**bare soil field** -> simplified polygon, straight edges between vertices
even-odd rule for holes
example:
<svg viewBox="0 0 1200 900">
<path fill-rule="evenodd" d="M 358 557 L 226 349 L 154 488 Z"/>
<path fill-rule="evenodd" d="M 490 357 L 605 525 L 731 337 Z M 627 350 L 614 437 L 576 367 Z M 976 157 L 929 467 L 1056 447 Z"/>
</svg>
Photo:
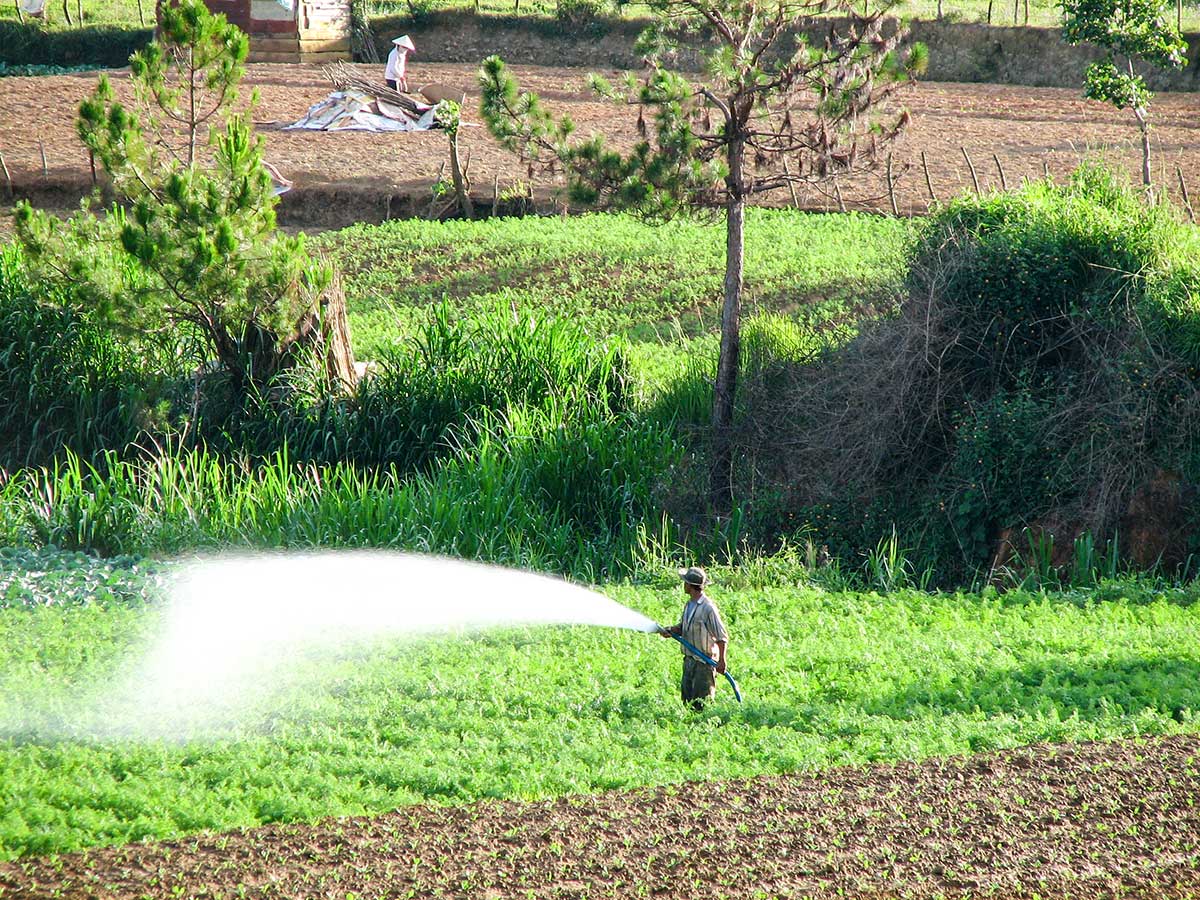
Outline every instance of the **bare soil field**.
<svg viewBox="0 0 1200 900">
<path fill-rule="evenodd" d="M 456 807 L 414 807 L 372 818 L 328 820 L 314 825 L 284 825 L 0 865 L 0 896 L 18 898 L 425 897 L 536 898 L 634 897 L 689 898 L 809 897 L 814 898 L 1001 898 L 1005 900 L 1198 897 L 1200 889 L 1200 735 L 1138 741 L 1044 746 L 958 758 L 729 782 L 695 783 L 534 803 L 492 802 Z"/>
<path fill-rule="evenodd" d="M 1086 155 L 1101 151 L 1136 178 L 1141 163 L 1132 116 L 1084 98 L 1075 90 L 976 84 L 922 83 L 903 97 L 913 123 L 894 153 L 898 205 L 903 214 L 923 213 L 931 202 L 919 154 L 925 153 L 934 193 L 943 199 L 973 186 L 966 150 L 983 190 L 1001 186 L 1001 172 L 1010 186 L 1048 171 L 1061 178 Z M 396 215 L 427 214 L 433 204 L 430 188 L 446 158 L 446 137 L 439 132 L 394 134 L 288 132 L 279 130 L 332 90 L 318 66 L 249 65 L 246 86 L 262 96 L 254 117 L 266 139 L 266 157 L 297 183 L 294 191 L 284 197 L 280 220 L 286 224 L 334 227 L 356 221 L 379 221 Z M 74 130 L 75 109 L 97 82 L 93 73 L 49 77 L 0 79 L 0 147 L 16 193 L 48 207 L 70 207 L 90 184 L 88 160 Z M 474 66 L 415 63 L 414 82 L 437 82 L 466 90 L 469 126 L 462 141 L 469 152 L 474 196 L 488 210 L 496 188 L 503 192 L 530 175 L 517 158 L 498 147 L 479 123 Z M 1179 198 L 1178 165 L 1196 200 L 1200 202 L 1200 97 L 1194 94 L 1159 94 L 1152 105 L 1155 180 Z M 513 67 L 523 87 L 539 92 L 554 112 L 571 114 L 581 135 L 603 130 L 627 145 L 634 136 L 632 111 L 595 100 L 584 85 L 584 69 Z M 838 187 L 846 207 L 891 211 L 882 174 L 845 180 Z M 831 210 L 839 206 L 831 190 L 776 194 L 770 202 Z M 549 204 L 554 184 L 535 176 L 534 194 Z M 130 96 L 127 70 L 112 73 L 119 94 Z M 360 66 L 367 77 L 380 77 L 379 67 Z"/>
</svg>

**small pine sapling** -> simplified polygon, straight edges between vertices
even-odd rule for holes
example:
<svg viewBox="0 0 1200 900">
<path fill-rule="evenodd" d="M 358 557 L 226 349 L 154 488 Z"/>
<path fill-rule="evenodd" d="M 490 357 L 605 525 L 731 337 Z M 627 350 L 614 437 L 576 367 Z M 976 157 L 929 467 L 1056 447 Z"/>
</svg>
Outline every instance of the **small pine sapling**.
<svg viewBox="0 0 1200 900">
<path fill-rule="evenodd" d="M 1181 69 L 1185 63 L 1187 46 L 1176 27 L 1170 23 L 1166 4 L 1161 0 L 1062 0 L 1064 41 L 1072 45 L 1089 42 L 1103 49 L 1106 56 L 1088 66 L 1085 76 L 1085 97 L 1110 103 L 1118 109 L 1132 109 L 1140 132 L 1142 148 L 1142 180 L 1145 187 L 1151 187 L 1149 103 L 1152 97 L 1143 77 L 1136 71 L 1135 64 L 1141 62 L 1164 68 Z"/>
<path fill-rule="evenodd" d="M 285 237 L 276 231 L 276 197 L 263 163 L 261 139 L 253 134 L 247 112 L 234 109 L 248 51 L 247 36 L 196 0 L 161 5 L 158 38 L 131 58 L 132 109 L 118 99 L 106 75 L 80 107 L 76 132 L 107 175 L 103 189 L 115 203 L 102 211 L 99 190 L 67 224 L 24 203 L 16 211 L 17 233 L 31 263 L 46 279 L 66 285 L 70 296 L 119 328 L 176 356 L 194 354 L 197 366 L 214 358 L 241 396 L 259 395 L 278 373 L 318 351 L 330 384 L 354 383 L 343 301 L 332 270 L 309 257 L 302 237 Z"/>
</svg>

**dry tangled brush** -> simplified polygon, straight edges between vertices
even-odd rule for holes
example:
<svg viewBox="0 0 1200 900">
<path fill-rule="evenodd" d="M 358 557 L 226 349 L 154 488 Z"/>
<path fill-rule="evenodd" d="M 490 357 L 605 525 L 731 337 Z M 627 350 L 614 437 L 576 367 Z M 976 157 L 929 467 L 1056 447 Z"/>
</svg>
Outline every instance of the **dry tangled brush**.
<svg viewBox="0 0 1200 900">
<path fill-rule="evenodd" d="M 974 569 L 990 561 L 1000 535 L 1025 526 L 1052 528 L 1065 543 L 1084 533 L 1109 538 L 1129 529 L 1130 506 L 1146 484 L 1168 477 L 1182 498 L 1200 475 L 1194 436 L 1200 423 L 1200 270 L 1197 233 L 1098 169 L 1083 169 L 1065 186 L 1037 183 L 1014 194 L 957 200 L 932 218 L 916 243 L 903 299 L 889 316 L 867 323 L 850 342 L 826 347 L 803 365 L 777 366 L 748 385 L 743 445 L 757 472 L 784 492 L 787 505 L 844 553 L 870 547 L 893 523 L 930 562 Z M 1173 563 L 1193 548 L 1176 545 L 1149 553 Z"/>
</svg>

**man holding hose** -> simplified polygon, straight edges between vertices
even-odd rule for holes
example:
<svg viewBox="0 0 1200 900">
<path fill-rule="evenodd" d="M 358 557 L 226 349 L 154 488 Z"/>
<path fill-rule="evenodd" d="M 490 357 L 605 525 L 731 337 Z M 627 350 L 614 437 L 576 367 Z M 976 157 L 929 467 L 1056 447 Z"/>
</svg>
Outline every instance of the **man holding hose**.
<svg viewBox="0 0 1200 900">
<path fill-rule="evenodd" d="M 660 628 L 660 636 L 665 637 L 678 636 L 713 658 L 717 664 L 715 669 L 683 645 L 683 670 L 681 686 L 681 698 L 685 704 L 689 704 L 697 711 L 703 709 L 704 703 L 716 693 L 716 675 L 726 673 L 726 650 L 728 635 L 717 606 L 703 592 L 709 581 L 705 571 L 698 566 L 679 570 L 687 600 L 680 622 L 674 626 Z"/>
</svg>

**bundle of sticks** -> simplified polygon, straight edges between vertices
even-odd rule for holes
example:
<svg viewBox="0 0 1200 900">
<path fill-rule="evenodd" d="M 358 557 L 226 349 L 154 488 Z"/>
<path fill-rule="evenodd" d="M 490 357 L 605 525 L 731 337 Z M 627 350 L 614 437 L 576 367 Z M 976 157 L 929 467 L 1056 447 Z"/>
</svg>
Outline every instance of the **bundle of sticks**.
<svg viewBox="0 0 1200 900">
<path fill-rule="evenodd" d="M 368 93 L 385 102 L 398 106 L 415 116 L 419 116 L 422 112 L 428 109 L 428 104 L 419 104 L 409 96 L 384 85 L 377 84 L 362 77 L 342 61 L 338 61 L 324 67 L 324 76 L 339 90 L 352 89 Z"/>
</svg>

